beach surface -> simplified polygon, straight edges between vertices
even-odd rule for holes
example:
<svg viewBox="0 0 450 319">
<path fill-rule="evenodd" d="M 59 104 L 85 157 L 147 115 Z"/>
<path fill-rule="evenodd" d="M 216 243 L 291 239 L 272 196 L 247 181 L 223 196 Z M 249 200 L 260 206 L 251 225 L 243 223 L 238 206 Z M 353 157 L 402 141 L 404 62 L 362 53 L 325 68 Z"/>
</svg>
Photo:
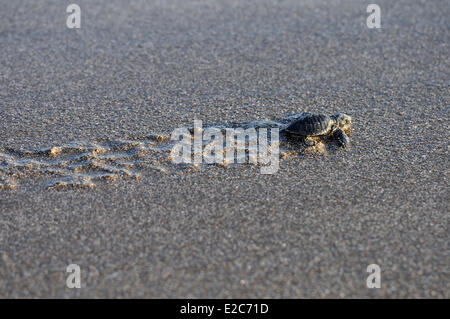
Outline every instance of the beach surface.
<svg viewBox="0 0 450 319">
<path fill-rule="evenodd" d="M 0 155 L 4 157 L 0 167 L 0 298 L 61 298 L 131 298 L 449 298 L 449 97 L 450 61 L 449 50 L 450 8 L 447 1 L 377 1 L 381 8 L 381 29 L 367 28 L 366 2 L 353 0 L 217 1 L 78 1 L 81 11 L 81 29 L 66 28 L 66 2 L 28 0 L 0 2 Z M 282 159 L 277 173 L 262 175 L 258 166 L 244 165 L 186 168 L 175 173 L 162 171 L 150 165 L 139 167 L 139 177 L 121 172 L 89 187 L 43 187 L 41 181 L 52 173 L 39 171 L 42 156 L 52 156 L 65 150 L 119 155 L 141 144 L 135 142 L 149 136 L 169 136 L 175 128 L 193 125 L 195 119 L 208 123 L 245 122 L 276 119 L 298 112 L 332 113 L 343 112 L 353 117 L 351 145 L 347 150 L 334 148 L 325 154 L 299 154 Z M 81 289 L 66 288 L 67 265 L 76 263 L 81 269 Z M 366 283 L 370 263 L 381 267 L 381 289 L 369 289 Z M 10 163 L 32 171 L 27 175 L 7 176 Z M 95 148 L 103 142 L 108 149 Z"/>
</svg>

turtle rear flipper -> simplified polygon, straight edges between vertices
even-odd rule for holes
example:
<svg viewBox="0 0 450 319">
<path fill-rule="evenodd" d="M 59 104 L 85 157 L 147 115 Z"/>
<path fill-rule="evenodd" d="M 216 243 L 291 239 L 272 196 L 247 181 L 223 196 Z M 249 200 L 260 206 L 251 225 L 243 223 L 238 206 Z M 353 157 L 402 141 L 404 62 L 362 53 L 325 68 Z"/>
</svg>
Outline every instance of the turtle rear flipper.
<svg viewBox="0 0 450 319">
<path fill-rule="evenodd" d="M 333 132 L 333 136 L 334 138 L 341 147 L 347 147 L 349 144 L 349 139 L 348 137 L 342 129 L 338 128 Z"/>
</svg>

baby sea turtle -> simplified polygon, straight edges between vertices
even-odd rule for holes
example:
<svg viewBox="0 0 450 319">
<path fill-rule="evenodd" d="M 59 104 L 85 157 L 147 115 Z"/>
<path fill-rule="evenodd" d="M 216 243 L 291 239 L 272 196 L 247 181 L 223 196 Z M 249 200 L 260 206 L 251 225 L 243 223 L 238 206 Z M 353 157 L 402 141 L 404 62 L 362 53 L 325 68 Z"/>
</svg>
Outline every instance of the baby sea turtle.
<svg viewBox="0 0 450 319">
<path fill-rule="evenodd" d="M 306 141 L 308 137 L 331 136 L 336 140 L 340 146 L 346 147 L 349 143 L 349 139 L 345 132 L 350 129 L 351 121 L 351 117 L 342 113 L 337 113 L 333 115 L 315 114 L 307 113 L 295 120 L 284 129 L 284 132 L 295 135 L 304 137 Z"/>
</svg>

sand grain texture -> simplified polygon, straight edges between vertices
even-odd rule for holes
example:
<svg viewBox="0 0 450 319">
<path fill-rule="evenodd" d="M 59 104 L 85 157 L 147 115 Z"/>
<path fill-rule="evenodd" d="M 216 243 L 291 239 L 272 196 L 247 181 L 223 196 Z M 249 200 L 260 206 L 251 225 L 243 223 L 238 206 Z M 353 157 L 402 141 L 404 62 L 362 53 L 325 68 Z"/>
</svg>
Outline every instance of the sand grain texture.
<svg viewBox="0 0 450 319">
<path fill-rule="evenodd" d="M 70 30 L 65 27 L 65 2 L 28 0 L 0 2 L 0 149 L 43 149 L 76 141 L 117 140 L 154 133 L 169 134 L 173 128 L 193 124 L 194 117 L 208 123 L 230 121 L 241 122 L 276 118 L 281 114 L 301 112 L 345 112 L 354 118 L 350 149 L 322 155 L 290 156 L 283 160 L 278 174 L 264 176 L 254 167 L 194 169 L 176 176 L 144 168 L 139 179 L 121 179 L 92 188 L 52 190 L 39 187 L 15 187 L 15 180 L 0 175 L 0 297 L 288 297 L 401 297 L 448 298 L 449 260 L 448 116 L 449 94 L 449 10 L 448 1 L 377 1 L 382 9 L 382 30 L 371 30 L 366 27 L 366 2 L 353 0 L 331 1 L 117 1 L 76 1 L 82 9 L 82 29 Z M 65 267 L 71 263 L 82 266 L 82 290 L 67 290 Z M 378 263 L 382 270 L 382 289 L 366 289 L 366 265 Z M 50 148 L 49 152 L 57 158 L 62 150 Z"/>
</svg>

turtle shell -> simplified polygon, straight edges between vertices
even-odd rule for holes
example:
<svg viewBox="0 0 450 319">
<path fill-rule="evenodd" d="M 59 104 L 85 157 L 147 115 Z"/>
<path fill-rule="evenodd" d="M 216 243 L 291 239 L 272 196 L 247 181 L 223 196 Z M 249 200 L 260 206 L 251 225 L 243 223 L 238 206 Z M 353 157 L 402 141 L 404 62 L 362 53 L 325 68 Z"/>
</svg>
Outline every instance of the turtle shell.
<svg viewBox="0 0 450 319">
<path fill-rule="evenodd" d="M 287 132 L 298 135 L 307 136 L 314 136 L 325 135 L 329 133 L 334 122 L 329 116 L 320 114 L 309 114 L 296 120 L 289 125 L 286 129 Z"/>
</svg>

